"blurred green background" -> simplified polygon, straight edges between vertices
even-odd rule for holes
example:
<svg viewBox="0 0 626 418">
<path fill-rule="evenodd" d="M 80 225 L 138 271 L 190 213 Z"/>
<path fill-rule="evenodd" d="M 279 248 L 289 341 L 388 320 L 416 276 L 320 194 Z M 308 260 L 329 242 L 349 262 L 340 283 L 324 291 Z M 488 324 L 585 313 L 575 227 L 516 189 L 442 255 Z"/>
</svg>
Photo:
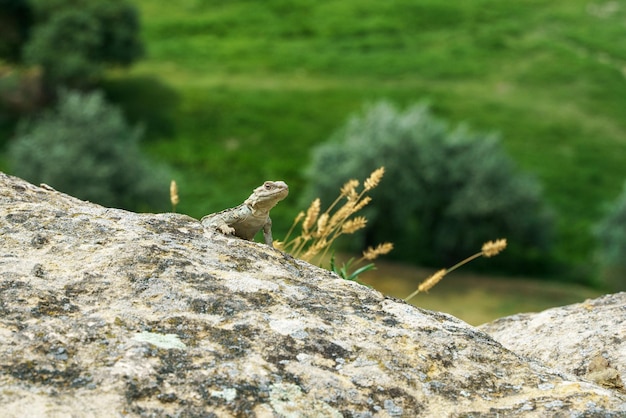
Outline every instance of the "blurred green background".
<svg viewBox="0 0 626 418">
<path fill-rule="evenodd" d="M 555 212 L 556 232 L 553 260 L 558 267 L 532 278 L 473 276 L 465 281 L 449 278 L 454 287 L 445 285 L 447 278 L 428 295 L 421 295 L 412 303 L 457 314 L 474 323 L 523 310 L 536 310 L 597 295 L 605 291 L 598 277 L 592 228 L 619 194 L 626 175 L 626 4 L 615 1 L 552 0 L 442 2 L 438 0 L 326 0 L 276 0 L 256 1 L 182 0 L 175 2 L 132 0 L 140 18 L 144 55 L 129 67 L 110 66 L 87 88 L 102 89 L 108 101 L 120 107 L 131 125 L 142 124 L 145 133 L 140 147 L 154 162 L 167 164 L 179 188 L 180 202 L 177 211 L 197 217 L 241 203 L 254 187 L 267 179 L 283 179 L 290 185 L 291 195 L 273 210 L 275 236 L 281 238 L 298 212 L 308 205 L 301 198 L 307 184 L 304 169 L 310 162 L 312 148 L 325 141 L 365 104 L 385 99 L 402 107 L 426 100 L 436 115 L 454 125 L 463 123 L 480 132 L 499 132 L 505 149 L 523 171 L 535 176 L 543 187 L 545 199 Z M 367 282 L 389 294 L 405 296 L 426 276 L 406 259 L 402 264 L 378 263 L 378 270 L 367 275 Z M 0 144 L 5 150 L 14 138 L 17 121 L 32 113 L 6 111 L 0 119 Z M 10 90 L 7 80 L 17 71 L 26 74 L 32 66 L 8 60 L 0 64 L 0 94 Z M 11 173 L 11 162 L 4 152 L 0 168 Z M 475 315 L 464 311 L 474 306 L 488 309 Z M 460 289 L 467 289 L 464 296 L 448 298 Z M 6 6 L 19 1 L 2 0 Z M 519 295 L 528 295 L 520 305 Z"/>
</svg>

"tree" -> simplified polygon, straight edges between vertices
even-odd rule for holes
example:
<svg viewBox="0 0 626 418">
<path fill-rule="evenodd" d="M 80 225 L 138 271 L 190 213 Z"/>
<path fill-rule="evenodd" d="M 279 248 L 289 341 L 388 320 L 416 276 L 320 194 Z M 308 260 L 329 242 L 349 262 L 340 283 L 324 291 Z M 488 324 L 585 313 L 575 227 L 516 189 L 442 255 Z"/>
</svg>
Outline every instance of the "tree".
<svg viewBox="0 0 626 418">
<path fill-rule="evenodd" d="M 379 166 L 386 166 L 386 175 L 381 184 L 372 194 L 373 202 L 367 216 L 369 221 L 362 245 L 371 245 L 377 242 L 391 241 L 396 244 L 395 255 L 418 263 L 441 266 L 462 259 L 488 240 L 507 238 L 510 245 L 502 259 L 510 270 L 520 272 L 541 267 L 539 261 L 544 262 L 551 242 L 552 221 L 548 210 L 542 200 L 538 184 L 529 177 L 518 172 L 512 161 L 504 152 L 496 136 L 471 132 L 463 126 L 452 130 L 442 121 L 434 117 L 427 106 L 419 105 L 400 111 L 386 101 L 365 108 L 362 114 L 354 116 L 325 143 L 315 148 L 308 176 L 310 183 L 309 198 L 316 195 L 329 200 L 343 183 L 350 178 L 362 178 Z"/>
<path fill-rule="evenodd" d="M 139 150 L 140 129 L 129 127 L 118 109 L 106 103 L 101 93 L 97 92 L 86 94 L 66 91 L 61 93 L 57 106 L 38 117 L 19 124 L 17 136 L 9 145 L 9 158 L 15 174 L 33 182 L 44 182 L 61 191 L 104 205 L 129 209 L 153 209 L 165 206 L 168 201 L 168 179 L 163 168 L 149 163 Z"/>
<path fill-rule="evenodd" d="M 33 22 L 33 13 L 30 3 L 26 0 L 0 0 L 0 57 L 8 61 L 13 62 L 19 61 L 21 54 L 21 48 L 28 38 L 29 33 Z"/>
<path fill-rule="evenodd" d="M 82 88 L 94 85 L 102 75 L 103 68 L 108 65 L 128 66 L 143 54 L 143 49 L 139 36 L 140 31 L 139 16 L 134 6 L 121 0 L 32 0 L 36 18 L 30 38 L 23 48 L 23 59 L 25 63 L 42 66 L 47 85 L 52 88 L 62 86 Z"/>
<path fill-rule="evenodd" d="M 98 20 L 91 15 L 82 11 L 69 9 L 54 14 L 45 24 L 37 25 L 33 32 L 32 38 L 24 50 L 24 59 L 27 63 L 40 65 L 44 70 L 44 78 L 47 85 L 52 86 L 59 86 L 86 87 L 95 83 L 102 71 L 102 61 L 97 56 L 100 40 L 101 29 Z"/>
</svg>

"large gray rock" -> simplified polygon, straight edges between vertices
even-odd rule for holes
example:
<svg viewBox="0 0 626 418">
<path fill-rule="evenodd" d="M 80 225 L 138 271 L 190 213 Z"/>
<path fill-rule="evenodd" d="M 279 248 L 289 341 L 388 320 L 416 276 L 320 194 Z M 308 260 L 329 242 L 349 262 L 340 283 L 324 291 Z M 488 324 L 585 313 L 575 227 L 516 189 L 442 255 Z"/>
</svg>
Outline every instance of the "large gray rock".
<svg viewBox="0 0 626 418">
<path fill-rule="evenodd" d="M 551 366 L 587 379 L 608 387 L 624 392 L 626 369 L 626 293 L 622 292 L 577 304 L 550 309 L 539 313 L 513 315 L 483 325 L 479 328 L 488 333 L 506 347 L 520 354 L 537 359 Z"/>
<path fill-rule="evenodd" d="M 486 334 L 449 315 L 418 309 L 298 260 L 269 247 L 205 231 L 199 221 L 179 214 L 137 214 L 84 202 L 55 191 L 40 188 L 0 173 L 0 401 L 2 417 L 45 416 L 61 417 L 166 416 L 347 417 L 482 416 L 626 416 L 626 398 L 617 392 L 528 360 L 501 346 Z"/>
</svg>

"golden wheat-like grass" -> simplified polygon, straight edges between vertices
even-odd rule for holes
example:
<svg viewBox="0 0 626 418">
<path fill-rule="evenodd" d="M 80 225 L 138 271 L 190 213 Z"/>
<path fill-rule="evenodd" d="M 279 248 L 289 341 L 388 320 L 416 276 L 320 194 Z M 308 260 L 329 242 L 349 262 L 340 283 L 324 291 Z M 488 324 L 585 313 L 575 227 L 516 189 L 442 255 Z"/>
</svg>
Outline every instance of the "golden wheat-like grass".
<svg viewBox="0 0 626 418">
<path fill-rule="evenodd" d="M 328 213 L 324 213 L 318 217 L 317 225 L 316 236 L 323 236 L 326 234 L 328 226 L 329 215 Z"/>
<path fill-rule="evenodd" d="M 384 167 L 381 167 L 371 173 L 371 175 L 365 180 L 364 185 L 364 191 L 368 191 L 376 187 L 379 183 L 383 176 L 385 171 Z"/>
<path fill-rule="evenodd" d="M 482 254 L 486 257 L 492 257 L 498 254 L 506 248 L 507 244 L 506 239 L 499 239 L 495 241 L 489 241 L 483 244 L 482 249 Z"/>
<path fill-rule="evenodd" d="M 322 211 L 320 198 L 314 199 L 306 212 L 300 212 L 294 221 L 284 241 L 278 242 L 278 247 L 290 253 L 295 257 L 319 264 L 323 262 L 333 244 L 341 235 L 352 234 L 366 226 L 368 220 L 364 217 L 354 215 L 371 202 L 371 197 L 366 194 L 379 184 L 384 174 L 384 166 L 372 172 L 363 184 L 362 190 L 358 190 L 360 183 L 357 179 L 350 179 L 340 188 L 339 195 L 326 209 Z M 365 251 L 363 257 L 358 261 L 372 260 L 380 255 L 385 254 L 393 249 L 393 244 L 385 243 Z M 300 225 L 299 235 L 290 238 L 295 229 Z"/>
<path fill-rule="evenodd" d="M 352 196 L 356 193 L 356 189 L 359 185 L 359 181 L 355 179 L 350 180 L 344 184 L 340 190 L 340 197 L 348 197 Z"/>
<path fill-rule="evenodd" d="M 173 211 L 174 213 L 176 210 L 176 208 L 180 201 L 179 197 L 177 184 L 175 180 L 171 180 L 170 187 L 170 200 L 172 205 Z"/>
<path fill-rule="evenodd" d="M 441 281 L 448 271 L 445 269 L 441 269 L 435 273 L 430 276 L 425 280 L 418 286 L 418 292 L 426 292 L 436 285 L 440 281 Z"/>
<path fill-rule="evenodd" d="M 347 220 L 342 226 L 342 234 L 352 234 L 357 231 L 365 227 L 367 223 L 367 219 L 362 216 L 358 216 L 353 219 Z"/>
<path fill-rule="evenodd" d="M 476 253 L 447 269 L 440 270 L 423 281 L 414 292 L 404 299 L 407 302 L 419 293 L 426 292 L 439 282 L 444 276 L 460 267 L 481 256 L 488 257 L 492 257 L 498 254 L 506 248 L 507 243 L 506 239 L 499 239 L 494 241 L 489 241 L 483 244 L 480 252 Z"/>
<path fill-rule="evenodd" d="M 363 252 L 363 260 L 373 260 L 380 256 L 388 253 L 393 250 L 393 243 L 386 242 L 378 245 L 374 248 L 370 247 Z"/>
<path fill-rule="evenodd" d="M 311 204 L 307 210 L 306 215 L 304 219 L 303 226 L 303 231 L 309 231 L 315 224 L 320 211 L 321 206 L 321 202 L 319 198 L 316 198 Z"/>
</svg>

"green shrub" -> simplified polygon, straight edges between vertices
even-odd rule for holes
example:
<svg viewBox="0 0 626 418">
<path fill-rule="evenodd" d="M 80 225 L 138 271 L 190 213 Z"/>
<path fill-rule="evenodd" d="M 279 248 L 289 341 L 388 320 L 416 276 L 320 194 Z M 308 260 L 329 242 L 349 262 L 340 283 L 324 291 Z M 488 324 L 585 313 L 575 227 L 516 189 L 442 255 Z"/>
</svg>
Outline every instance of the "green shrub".
<svg viewBox="0 0 626 418">
<path fill-rule="evenodd" d="M 601 277 L 604 283 L 613 290 L 624 290 L 626 287 L 626 184 L 625 182 L 623 190 L 611 207 L 605 216 L 596 226 L 595 231 L 598 247 L 597 256 L 601 269 Z"/>
<path fill-rule="evenodd" d="M 332 198 L 334 191 L 349 178 L 362 178 L 379 166 L 386 166 L 387 172 L 381 185 L 372 194 L 374 204 L 367 215 L 369 222 L 360 246 L 371 245 L 376 242 L 392 241 L 396 243 L 395 256 L 418 263 L 441 266 L 463 258 L 484 242 L 498 238 L 507 238 L 510 246 L 500 266 L 519 273 L 543 267 L 551 241 L 552 219 L 542 200 L 537 182 L 517 171 L 512 161 L 504 152 L 496 136 L 471 132 L 462 126 L 452 130 L 442 121 L 434 117 L 427 106 L 415 105 L 402 112 L 384 101 L 366 108 L 364 112 L 351 118 L 331 139 L 314 150 L 312 163 L 307 174 L 310 181 L 309 197 L 318 196 L 327 201 Z"/>
<path fill-rule="evenodd" d="M 102 72 L 102 63 L 94 57 L 99 41 L 100 24 L 94 17 L 79 10 L 64 10 L 53 15 L 45 24 L 37 25 L 34 30 L 31 39 L 25 47 L 24 52 L 24 58 L 27 64 L 39 64 L 44 70 L 44 76 L 47 84 L 52 86 L 59 85 L 78 87 L 83 87 L 93 84 Z"/>
<path fill-rule="evenodd" d="M 21 48 L 28 37 L 33 18 L 32 14 L 32 10 L 27 0 L 0 0 L 0 57 L 9 61 L 18 61 L 21 53 Z"/>
<path fill-rule="evenodd" d="M 143 210 L 148 209 L 165 208 L 168 201 L 168 190 L 169 180 L 162 167 L 150 165 L 141 153 L 138 144 L 142 130 L 128 126 L 119 110 L 105 102 L 101 93 L 84 94 L 73 92 L 62 92 L 57 106 L 39 117 L 21 123 L 16 136 L 9 145 L 9 158 L 14 174 L 33 182 L 44 182 L 57 189 L 83 199 L 109 206 Z"/>
<path fill-rule="evenodd" d="M 138 14 L 135 8 L 124 1 L 102 0 L 36 0 L 34 4 L 36 19 L 30 38 L 23 48 L 23 59 L 25 63 L 39 65 L 43 68 L 46 81 L 49 86 L 87 87 L 92 85 L 101 78 L 103 69 L 107 65 L 129 65 L 141 55 L 143 50 L 139 37 L 140 27 Z"/>
</svg>

